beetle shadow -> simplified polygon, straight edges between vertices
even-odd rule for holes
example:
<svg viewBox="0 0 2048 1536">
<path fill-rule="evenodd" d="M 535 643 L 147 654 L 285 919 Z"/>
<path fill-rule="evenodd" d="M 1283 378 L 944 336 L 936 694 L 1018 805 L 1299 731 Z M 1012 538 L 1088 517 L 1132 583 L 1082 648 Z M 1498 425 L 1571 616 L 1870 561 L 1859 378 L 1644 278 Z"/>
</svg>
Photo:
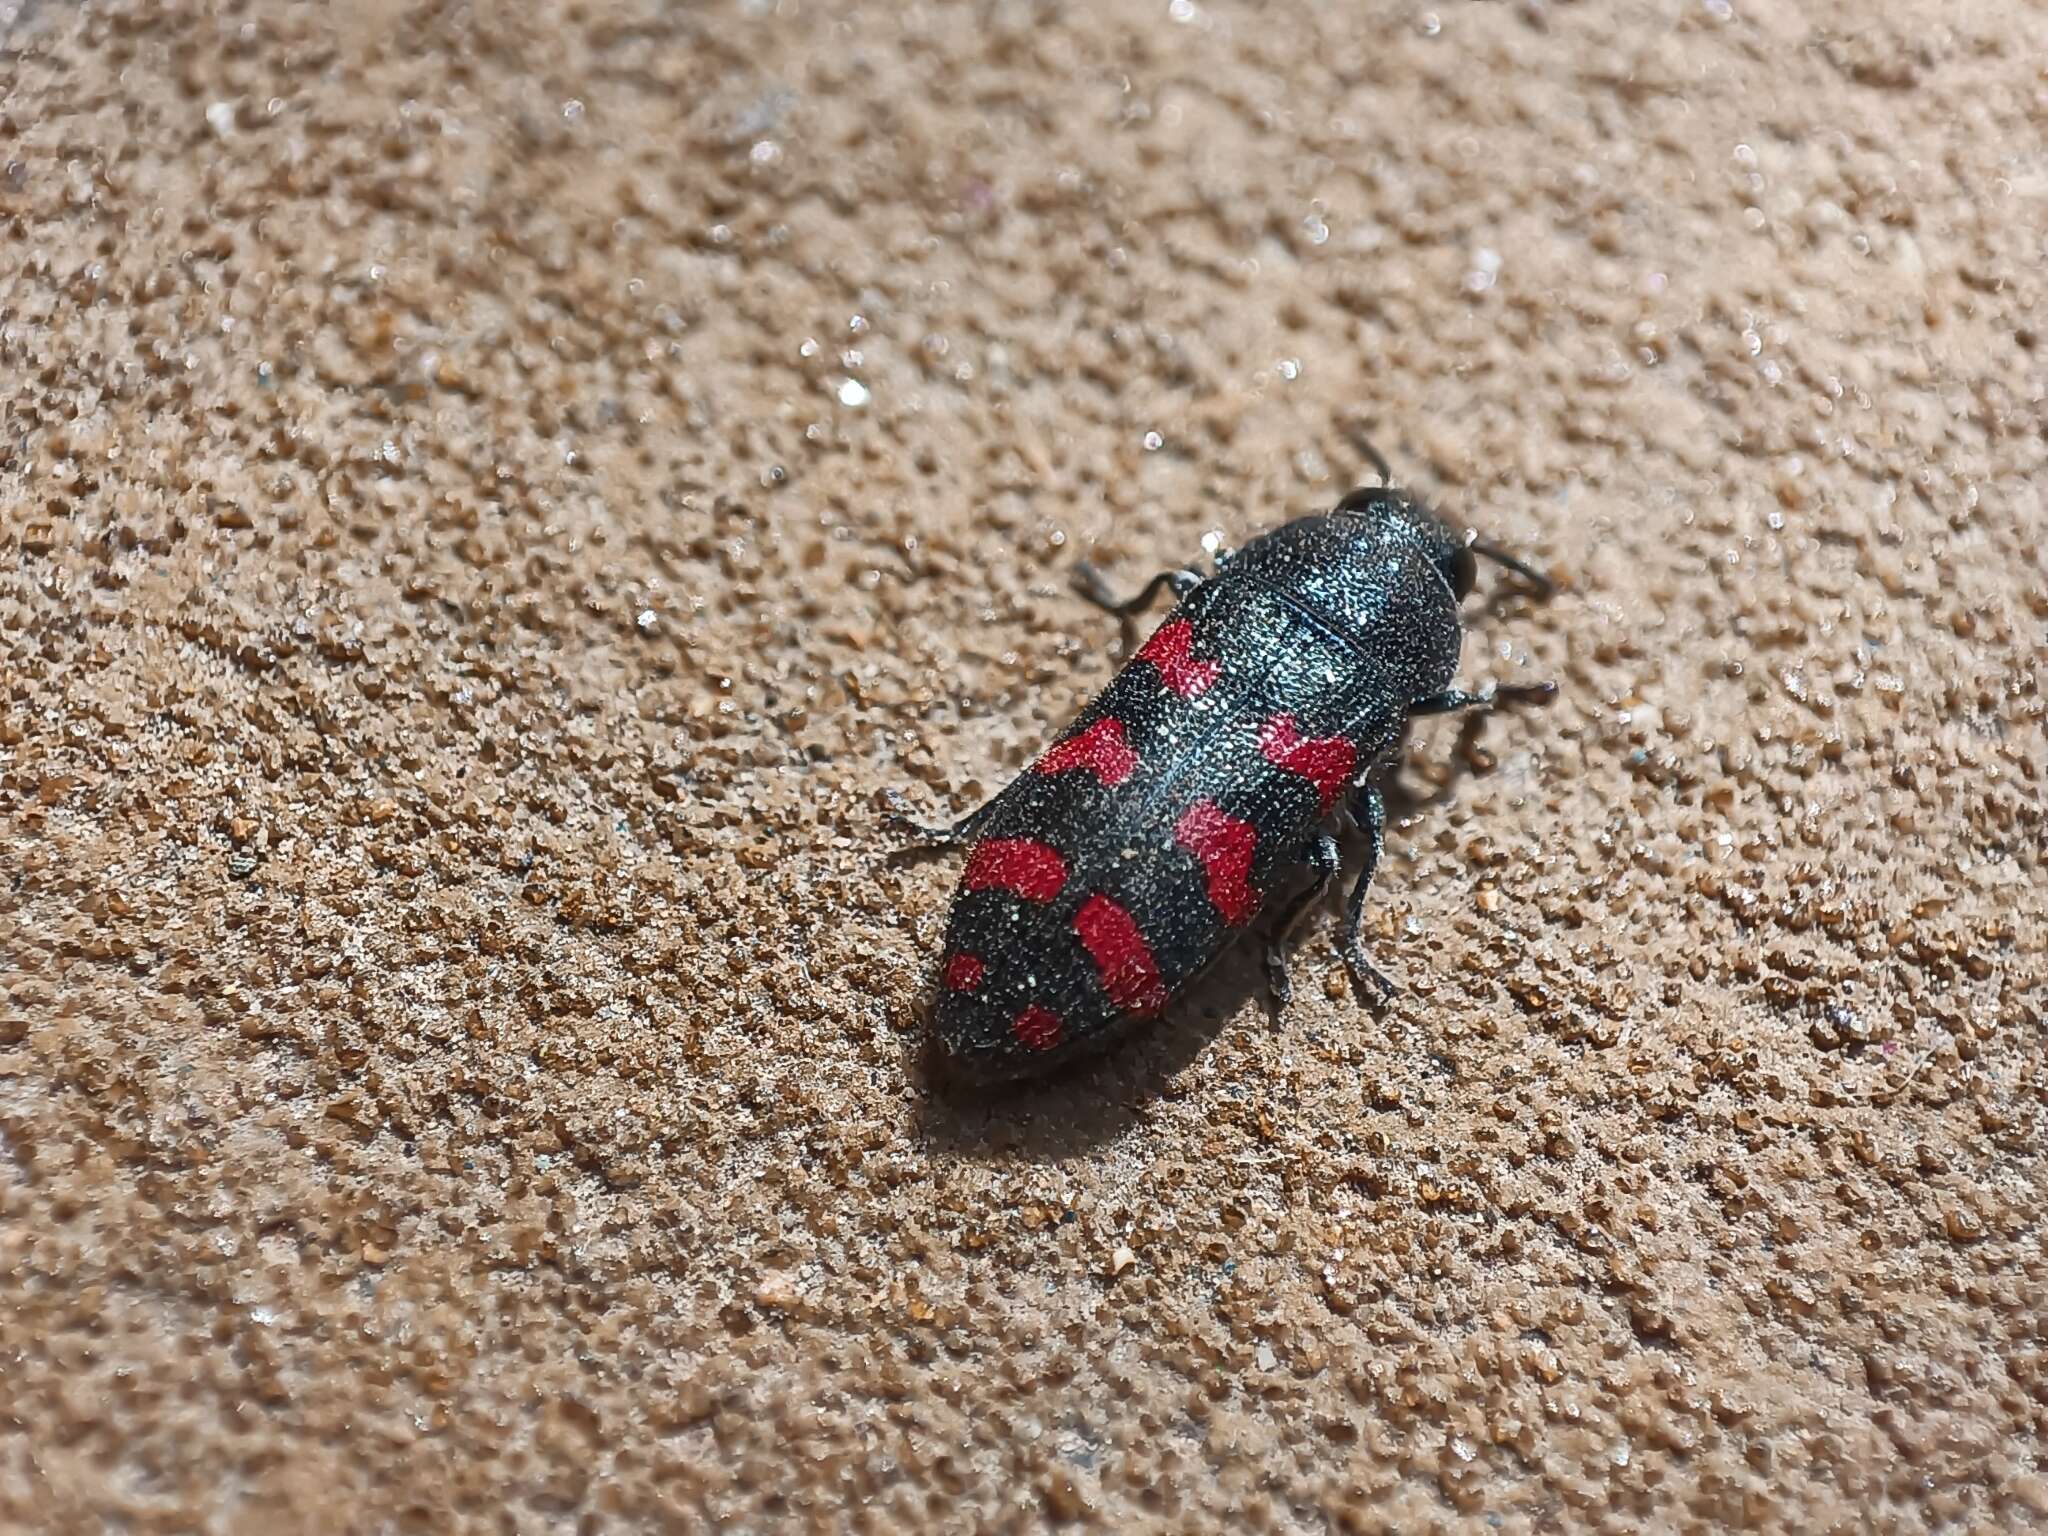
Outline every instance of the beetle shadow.
<svg viewBox="0 0 2048 1536">
<path fill-rule="evenodd" d="M 1106 1146 L 1147 1122 L 1157 1104 L 1184 1096 L 1183 1073 L 1228 1027 L 1286 1029 L 1289 1022 L 1267 1005 L 1248 1013 L 1245 1003 L 1268 995 L 1261 949 L 1270 929 L 1263 924 L 1219 958 L 1160 1019 L 1132 1026 L 1098 1050 L 1039 1077 L 992 1085 L 968 1083 L 947 1071 L 943 1053 L 921 1019 L 919 1044 L 910 1050 L 911 1077 L 919 1089 L 916 1132 L 935 1149 L 971 1159 L 1053 1163 Z M 1478 711 L 1465 716 L 1437 781 L 1421 788 L 1405 770 L 1411 721 L 1372 774 L 1393 818 L 1425 813 L 1447 804 L 1466 775 L 1487 771 L 1492 763 L 1477 746 L 1488 716 Z M 1303 922 L 1289 951 L 1296 990 L 1320 980 L 1306 977 L 1298 941 L 1313 930 L 1317 915 L 1337 910 L 1359 868 L 1363 839 L 1349 828 L 1344 868 L 1329 897 Z"/>
<path fill-rule="evenodd" d="M 1469 710 L 1459 719 L 1457 731 L 1432 783 L 1402 771 L 1409 765 L 1408 746 L 1416 724 L 1412 718 L 1404 723 L 1394 745 L 1370 774 L 1370 781 L 1380 790 L 1392 823 L 1440 809 L 1450 804 L 1459 785 L 1469 776 L 1488 774 L 1497 766 L 1497 760 L 1480 745 L 1490 716 L 1484 710 Z"/>
<path fill-rule="evenodd" d="M 1490 626 L 1525 621 L 1547 604 L 1556 600 L 1556 593 L 1565 589 L 1557 586 L 1549 597 L 1541 594 L 1519 579 L 1490 583 L 1476 613 L 1463 619 L 1464 628 L 1469 632 L 1481 621 Z"/>
<path fill-rule="evenodd" d="M 1234 1022 L 1245 1028 L 1285 1028 L 1266 1006 L 1264 1022 L 1244 1005 L 1267 994 L 1259 946 L 1248 944 L 1230 950 L 1161 1017 L 1123 1031 L 1095 1052 L 1062 1065 L 1042 1077 L 989 1085 L 969 1083 L 947 1071 L 943 1052 L 926 1028 L 912 1058 L 913 1077 L 919 1089 L 916 1130 L 935 1149 L 972 1159 L 1052 1162 L 1099 1149 L 1147 1122 L 1155 1105 L 1178 1098 L 1186 1091 L 1175 1086 L 1190 1065 Z"/>
</svg>

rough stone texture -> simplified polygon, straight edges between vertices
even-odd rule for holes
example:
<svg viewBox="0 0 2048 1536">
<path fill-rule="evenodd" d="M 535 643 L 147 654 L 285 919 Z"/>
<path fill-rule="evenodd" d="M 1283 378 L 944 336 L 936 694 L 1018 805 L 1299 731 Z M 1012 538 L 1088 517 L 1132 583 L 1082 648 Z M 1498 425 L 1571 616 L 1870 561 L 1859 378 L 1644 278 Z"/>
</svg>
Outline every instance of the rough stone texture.
<svg viewBox="0 0 2048 1536">
<path fill-rule="evenodd" d="M 1052 1516 L 1114 1529 L 2017 1528 L 2048 1522 L 2043 870 L 2048 13 L 2014 3 L 1248 5 L 1223 0 L 961 5 L 45 5 L 0 3 L 0 820 L 0 1524 L 47 1530 L 1027 1529 Z M 1384 1015 L 1358 1006 L 1311 923 L 1288 1016 L 1267 1022 L 1249 952 L 1171 1021 L 1088 1072 L 992 1100 L 934 1093 L 921 1073 L 918 1014 L 954 866 L 886 859 L 882 797 L 957 812 L 1021 766 L 1134 644 L 1066 588 L 1084 551 L 1130 582 L 1196 545 L 1326 506 L 1358 471 L 1361 431 L 1452 514 L 1544 559 L 1568 590 L 1476 615 L 1467 676 L 1563 683 L 1547 714 L 1414 731 L 1372 941 L 1406 991 Z"/>
</svg>

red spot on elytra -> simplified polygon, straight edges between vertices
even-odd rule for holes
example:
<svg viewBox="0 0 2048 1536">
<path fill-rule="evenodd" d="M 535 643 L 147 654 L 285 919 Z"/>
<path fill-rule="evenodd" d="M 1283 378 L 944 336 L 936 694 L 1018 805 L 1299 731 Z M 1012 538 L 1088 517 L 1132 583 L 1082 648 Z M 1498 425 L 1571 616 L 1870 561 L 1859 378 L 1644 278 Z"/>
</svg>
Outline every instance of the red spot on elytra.
<svg viewBox="0 0 2048 1536">
<path fill-rule="evenodd" d="M 1322 813 L 1328 813 L 1354 769 L 1357 755 L 1355 745 L 1344 737 L 1301 739 L 1294 716 L 1282 713 L 1271 717 L 1261 728 L 1259 742 L 1261 753 L 1268 761 L 1283 770 L 1309 779 L 1319 791 Z"/>
<path fill-rule="evenodd" d="M 1100 892 L 1091 894 L 1074 918 L 1073 927 L 1098 969 L 1105 992 L 1127 1013 L 1146 1015 L 1161 1012 L 1167 1001 L 1167 992 L 1151 949 L 1130 912 Z"/>
<path fill-rule="evenodd" d="M 1041 773 L 1058 774 L 1084 767 L 1093 771 L 1104 786 L 1115 786 L 1127 780 L 1139 765 L 1139 755 L 1126 742 L 1123 723 L 1114 717 L 1106 717 L 1097 721 L 1082 732 L 1052 747 L 1039 760 L 1037 767 Z"/>
<path fill-rule="evenodd" d="M 1258 837 L 1252 824 L 1229 816 L 1211 799 L 1201 799 L 1192 804 L 1175 825 L 1174 840 L 1203 864 L 1210 903 L 1230 926 L 1241 926 L 1253 916 L 1261 899 L 1247 881 Z"/>
<path fill-rule="evenodd" d="M 985 974 L 984 962 L 977 955 L 963 952 L 953 955 L 946 965 L 944 976 L 945 985 L 949 990 L 957 992 L 973 992 L 978 988 Z"/>
<path fill-rule="evenodd" d="M 990 839 L 975 845 L 962 876 L 965 890 L 1001 889 L 1036 904 L 1050 902 L 1064 885 L 1067 875 L 1066 863 L 1057 850 L 1048 844 L 1030 839 Z"/>
<path fill-rule="evenodd" d="M 1192 699 L 1207 691 L 1220 675 L 1220 664 L 1212 660 L 1196 660 L 1192 655 L 1193 627 L 1187 619 L 1174 619 L 1157 631 L 1137 653 L 1137 658 L 1154 664 L 1164 686 L 1184 699 Z"/>
<path fill-rule="evenodd" d="M 1018 1013 L 1012 1023 L 1012 1033 L 1019 1042 L 1029 1049 L 1041 1051 L 1050 1049 L 1059 1043 L 1063 1031 L 1059 1017 L 1040 1005 L 1031 1004 Z"/>
</svg>

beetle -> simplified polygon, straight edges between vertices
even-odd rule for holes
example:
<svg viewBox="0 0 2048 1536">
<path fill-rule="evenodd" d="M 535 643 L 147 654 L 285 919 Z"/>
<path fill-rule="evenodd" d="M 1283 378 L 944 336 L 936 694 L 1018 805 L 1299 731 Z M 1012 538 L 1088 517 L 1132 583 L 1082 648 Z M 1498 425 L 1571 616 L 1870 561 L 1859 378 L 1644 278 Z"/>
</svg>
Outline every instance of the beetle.
<svg viewBox="0 0 2048 1536">
<path fill-rule="evenodd" d="M 1460 606 L 1477 582 L 1476 556 L 1499 563 L 1548 596 L 1549 578 L 1496 546 L 1454 531 L 1421 502 L 1393 487 L 1384 459 L 1366 448 L 1382 483 L 1349 492 L 1328 513 L 1299 518 L 1213 559 L 1213 574 L 1170 568 L 1121 601 L 1086 562 L 1075 583 L 1094 604 L 1122 618 L 1142 613 L 1164 589 L 1178 599 L 1172 613 L 1036 762 L 991 800 L 950 827 L 891 818 L 926 846 L 967 845 L 968 853 L 948 922 L 932 1024 L 954 1075 L 986 1083 L 1034 1074 L 1108 1044 L 1135 1022 L 1157 1016 L 1242 933 L 1304 866 L 1312 880 L 1281 912 L 1265 948 L 1266 977 L 1276 1009 L 1291 997 L 1284 947 L 1292 928 L 1327 891 L 1340 866 L 1329 824 L 1341 808 L 1365 831 L 1365 861 L 1347 897 L 1340 947 L 1357 986 L 1387 1001 L 1395 990 L 1359 942 L 1365 897 L 1384 849 L 1386 805 L 1368 775 L 1415 717 L 1549 700 L 1554 682 L 1465 691 L 1453 685 L 1463 639 Z"/>
</svg>

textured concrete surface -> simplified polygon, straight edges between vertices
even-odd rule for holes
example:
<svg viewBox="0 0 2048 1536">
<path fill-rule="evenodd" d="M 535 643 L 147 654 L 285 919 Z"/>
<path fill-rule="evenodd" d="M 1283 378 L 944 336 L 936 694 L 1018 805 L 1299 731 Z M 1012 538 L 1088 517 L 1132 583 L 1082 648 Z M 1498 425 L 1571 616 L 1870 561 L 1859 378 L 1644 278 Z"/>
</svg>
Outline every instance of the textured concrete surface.
<svg viewBox="0 0 2048 1536">
<path fill-rule="evenodd" d="M 38 1530 L 1023 1530 L 1056 1518 L 1120 1529 L 2013 1529 L 2048 1522 L 2043 859 L 2048 17 L 2029 4 L 1061 4 L 32 5 L 0 6 L 0 1525 Z M 934 1093 L 920 1071 L 918 1012 L 955 866 L 886 859 L 882 796 L 961 811 L 1018 769 L 1135 644 L 1066 587 L 1083 553 L 1130 581 L 1196 546 L 1328 505 L 1358 472 L 1361 431 L 1453 516 L 1540 557 L 1568 586 L 1554 603 L 1476 606 L 1467 677 L 1563 683 L 1548 713 L 1413 732 L 1371 942 L 1406 991 L 1381 1015 L 1350 996 L 1324 919 L 1307 926 L 1293 1008 L 1269 1022 L 1248 952 L 1174 1018 L 1088 1072 L 992 1099 Z"/>
</svg>

